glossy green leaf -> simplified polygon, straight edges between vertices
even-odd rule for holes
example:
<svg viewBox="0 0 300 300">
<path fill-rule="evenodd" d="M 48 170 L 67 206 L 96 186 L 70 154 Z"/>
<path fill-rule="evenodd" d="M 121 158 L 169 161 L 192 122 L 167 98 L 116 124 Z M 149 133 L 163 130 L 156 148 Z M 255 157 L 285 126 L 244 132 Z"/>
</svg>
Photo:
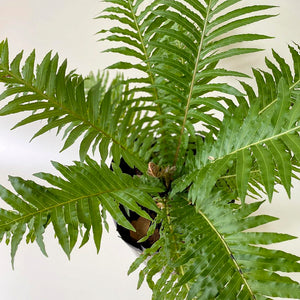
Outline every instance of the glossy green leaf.
<svg viewBox="0 0 300 300">
<path fill-rule="evenodd" d="M 14 261 L 16 252 L 19 245 L 21 241 L 26 229 L 26 225 L 22 222 L 20 222 L 17 226 L 12 237 L 11 242 L 11 261 L 13 269 L 14 267 Z"/>
<path fill-rule="evenodd" d="M 250 171 L 252 164 L 252 160 L 250 152 L 248 149 L 244 149 L 246 150 L 239 151 L 237 154 L 237 159 L 236 176 L 238 193 L 242 203 L 245 203 L 245 198 L 247 194 L 249 177 L 250 175 Z"/>
<path fill-rule="evenodd" d="M 271 201 L 274 188 L 274 182 L 275 178 L 274 173 L 274 164 L 271 155 L 263 146 L 257 145 L 251 148 L 257 161 L 261 171 L 263 183 L 266 189 L 269 199 L 269 201 Z"/>
<path fill-rule="evenodd" d="M 289 197 L 290 197 L 291 182 L 292 170 L 290 159 L 290 155 L 286 150 L 285 146 L 282 142 L 277 140 L 274 140 L 267 143 L 267 145 L 271 152 L 274 160 L 277 166 L 277 168 L 281 182 L 285 188 L 286 191 Z"/>
</svg>

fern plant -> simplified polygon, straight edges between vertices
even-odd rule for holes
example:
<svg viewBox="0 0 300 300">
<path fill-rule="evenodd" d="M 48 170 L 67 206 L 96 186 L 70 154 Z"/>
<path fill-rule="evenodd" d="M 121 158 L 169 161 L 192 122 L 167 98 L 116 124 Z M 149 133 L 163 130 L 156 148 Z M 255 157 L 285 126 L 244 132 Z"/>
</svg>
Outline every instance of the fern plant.
<svg viewBox="0 0 300 300">
<path fill-rule="evenodd" d="M 81 247 L 92 237 L 99 252 L 103 227 L 107 227 L 106 213 L 110 214 L 119 225 L 133 232 L 135 228 L 127 219 L 122 207 L 150 221 L 151 225 L 143 241 L 159 228 L 159 239 L 149 248 L 143 251 L 130 268 L 129 273 L 140 268 L 138 287 L 146 280 L 153 293 L 153 299 L 270 299 L 274 297 L 300 298 L 300 284 L 279 272 L 300 272 L 299 257 L 279 250 L 271 250 L 263 246 L 296 238 L 286 234 L 255 231 L 258 226 L 274 221 L 274 217 L 260 214 L 258 210 L 262 202 L 257 199 L 265 195 L 271 202 L 275 184 L 282 185 L 290 197 L 292 178 L 297 178 L 300 155 L 299 132 L 300 102 L 300 46 L 295 43 L 289 46 L 292 62 L 291 66 L 274 50 L 272 58 L 266 58 L 266 70 L 253 70 L 253 86 L 242 80 L 249 75 L 219 67 L 220 62 L 227 58 L 262 51 L 246 43 L 271 38 L 258 33 L 236 34 L 235 29 L 275 16 L 270 5 L 245 5 L 242 0 L 104 0 L 108 6 L 98 17 L 112 20 L 111 27 L 99 31 L 100 39 L 113 42 L 105 51 L 121 54 L 123 58 L 107 68 L 126 71 L 109 81 L 106 73 L 85 78 L 73 72 L 67 72 L 66 61 L 59 65 L 58 54 L 48 53 L 40 63 L 36 63 L 34 50 L 25 60 L 22 52 L 10 60 L 7 40 L 0 43 L 0 81 L 5 84 L 0 112 L 2 116 L 25 112 L 29 114 L 17 123 L 14 128 L 38 121 L 43 126 L 33 135 L 33 139 L 55 128 L 64 138 L 63 151 L 80 139 L 79 159 L 71 165 L 53 164 L 59 175 L 41 172 L 33 175 L 45 181 L 45 185 L 18 177 L 9 177 L 14 192 L 1 185 L 0 196 L 12 209 L 0 209 L 0 237 L 11 245 L 12 265 L 19 244 L 26 235 L 26 242 L 36 242 L 43 254 L 47 255 L 42 235 L 51 223 L 59 243 L 68 257 L 79 241 Z M 140 175 L 131 176 L 123 172 L 119 165 L 121 161 L 138 170 Z M 100 152 L 101 162 L 97 161 L 86 153 Z M 235 78 L 239 85 L 232 85 L 223 78 Z M 127 69 L 134 69 L 136 76 L 126 77 Z M 150 217 L 149 211 L 155 212 L 155 219 Z"/>
</svg>

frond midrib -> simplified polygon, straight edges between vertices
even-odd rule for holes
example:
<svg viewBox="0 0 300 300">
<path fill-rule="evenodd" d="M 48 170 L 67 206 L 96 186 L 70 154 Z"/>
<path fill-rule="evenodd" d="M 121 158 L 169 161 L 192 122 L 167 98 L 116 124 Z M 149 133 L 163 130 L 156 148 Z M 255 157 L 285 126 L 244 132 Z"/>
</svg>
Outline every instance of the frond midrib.
<svg viewBox="0 0 300 300">
<path fill-rule="evenodd" d="M 260 115 L 261 114 L 269 108 L 274 104 L 277 102 L 278 98 L 276 98 L 272 101 L 261 110 L 260 110 L 258 114 Z M 289 87 L 289 89 L 290 91 L 294 89 L 299 83 L 300 85 L 300 79 L 297 81 Z"/>
<path fill-rule="evenodd" d="M 185 112 L 182 124 L 178 142 L 174 159 L 173 165 L 175 166 L 177 161 L 181 144 L 182 138 L 182 136 L 184 132 L 188 114 L 189 109 L 191 100 L 192 98 L 193 90 L 195 83 L 198 66 L 198 65 L 202 51 L 203 44 L 207 26 L 210 14 L 210 9 L 212 0 L 210 0 L 207 7 L 207 13 L 204 22 L 204 24 L 200 41 L 196 60 L 191 81 L 190 86 L 187 102 L 185 109 Z"/>
<path fill-rule="evenodd" d="M 117 192 L 124 192 L 124 191 L 132 189 L 132 185 L 128 187 L 99 192 L 93 194 L 85 195 L 75 198 L 70 199 L 67 201 L 61 202 L 51 206 L 41 209 L 34 211 L 34 212 L 23 215 L 18 218 L 4 224 L 0 224 L 0 229 L 4 227 L 9 226 L 12 224 L 18 223 L 29 218 L 32 218 L 37 215 L 45 212 L 54 210 L 55 209 L 78 201 L 90 198 L 99 196 L 105 194 Z"/>
<path fill-rule="evenodd" d="M 264 143 L 281 137 L 292 132 L 296 131 L 300 129 L 300 125 L 275 135 L 269 137 L 255 142 L 242 147 L 235 150 L 222 156 L 222 157 L 217 158 L 212 162 L 209 163 L 214 163 L 223 159 L 226 157 L 230 156 L 234 156 L 237 152 L 242 151 L 246 149 L 250 148 L 259 144 L 263 144 Z"/>
<path fill-rule="evenodd" d="M 128 0 L 128 5 L 129 3 L 131 13 L 134 21 L 139 38 L 140 41 L 142 46 L 146 61 L 145 61 L 147 65 L 148 71 L 149 72 L 147 72 L 150 78 L 152 85 L 154 84 L 153 74 L 152 74 L 150 70 L 150 66 L 148 54 L 146 50 L 146 48 L 144 40 L 141 33 L 140 28 L 133 10 L 132 4 L 130 0 Z M 154 87 L 155 98 L 158 99 L 157 92 L 155 88 Z"/>
<path fill-rule="evenodd" d="M 300 125 L 295 127 L 294 127 L 290 129 L 275 135 L 269 137 L 258 141 L 254 143 L 247 145 L 232 152 L 216 160 L 222 159 L 228 155 L 233 155 L 240 151 L 244 150 L 259 144 L 262 144 L 269 141 L 273 140 L 290 133 L 296 131 L 300 129 Z"/>
<path fill-rule="evenodd" d="M 166 213 L 166 215 L 170 232 L 171 232 L 175 247 L 175 252 L 178 260 L 180 258 L 179 255 L 178 249 L 177 248 L 176 239 L 174 235 L 173 236 L 174 229 L 172 225 L 168 203 L 166 200 L 164 204 L 165 205 Z M 182 265 L 180 265 L 179 268 L 179 272 L 181 276 L 184 276 L 185 273 Z M 190 289 L 188 283 L 185 283 L 184 285 L 188 292 Z"/>
<path fill-rule="evenodd" d="M 128 152 L 132 155 L 134 156 L 135 154 L 127 148 L 120 141 L 116 140 L 114 136 L 105 131 L 101 128 L 96 126 L 89 121 L 83 118 L 75 112 L 66 107 L 58 102 L 55 97 L 52 97 L 38 89 L 24 80 L 23 78 L 18 76 L 3 66 L 3 70 L 9 75 L 18 80 L 20 84 L 22 84 L 32 91 L 35 94 L 40 96 L 44 99 L 48 101 L 55 107 L 60 109 L 66 114 L 70 116 L 72 116 L 81 121 L 85 124 L 102 134 L 106 137 L 110 139 L 111 139 L 111 141 L 119 146 L 124 150 Z"/>
<path fill-rule="evenodd" d="M 231 259 L 230 260 L 232 264 L 237 271 L 237 272 L 247 288 L 247 289 L 251 295 L 251 299 L 255 299 L 255 297 L 254 293 L 248 283 L 236 259 L 235 259 L 233 254 L 226 242 L 225 240 L 214 225 L 213 225 L 203 212 L 199 208 L 198 212 L 208 225 L 215 233 L 225 249 Z"/>
</svg>

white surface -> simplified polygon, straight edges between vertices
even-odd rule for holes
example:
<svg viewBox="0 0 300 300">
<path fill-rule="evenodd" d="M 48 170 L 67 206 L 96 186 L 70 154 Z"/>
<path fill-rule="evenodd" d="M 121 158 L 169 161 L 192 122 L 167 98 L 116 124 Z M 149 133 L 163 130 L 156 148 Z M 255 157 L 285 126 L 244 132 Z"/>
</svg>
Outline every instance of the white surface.
<svg viewBox="0 0 300 300">
<path fill-rule="evenodd" d="M 11 271 L 9 249 L 2 243 L 0 247 L 0 281 L 1 299 L 10 300 L 40 300 L 61 299 L 66 300 L 97 299 L 105 300 L 150 299 L 152 294 L 144 284 L 141 290 L 136 291 L 137 274 L 126 276 L 127 270 L 136 255 L 117 236 L 115 229 L 112 225 L 109 237 L 106 233 L 103 238 L 100 254 L 96 256 L 96 251 L 92 241 L 81 249 L 74 251 L 69 262 L 53 237 L 53 232 L 48 232 L 46 238 L 46 247 L 50 258 L 45 258 L 35 244 L 29 246 L 22 243 L 16 256 L 15 271 Z M 59 53 L 61 59 L 68 58 L 70 69 L 77 68 L 78 73 L 87 74 L 91 70 L 103 69 L 114 56 L 109 54 L 100 54 L 101 45 L 95 41 L 99 38 L 93 34 L 101 28 L 101 21 L 92 19 L 101 10 L 102 4 L 94 0 L 46 0 L 42 1 L 30 0 L 0 0 L 0 39 L 8 37 L 12 56 L 23 48 L 28 55 L 33 48 L 37 48 L 37 55 L 40 59 L 51 49 Z M 40 171 L 53 171 L 49 160 L 55 160 L 66 164 L 79 158 L 76 147 L 62 153 L 58 153 L 62 145 L 53 133 L 47 134 L 29 143 L 32 133 L 38 129 L 39 125 L 32 125 L 12 131 L 9 130 L 20 118 L 20 116 L 0 118 L 0 183 L 8 186 L 7 175 L 21 176 L 30 179 L 32 173 Z M 251 26 L 255 32 L 264 33 L 277 37 L 275 39 L 255 43 L 257 47 L 274 48 L 283 55 L 287 55 L 287 44 L 293 41 L 300 43 L 299 22 L 300 0 L 287 0 L 283 1 L 267 0 L 263 3 L 281 5 L 280 16 Z M 277 194 L 271 206 L 267 202 L 262 208 L 265 213 L 281 217 L 281 220 L 268 226 L 265 230 L 276 230 L 300 237 L 299 220 L 300 203 L 299 199 L 300 187 L 298 182 L 291 200 L 287 200 L 284 191 Z M 263 57 L 254 54 L 247 57 L 239 57 L 225 63 L 250 74 L 250 67 L 263 67 Z M 300 238 L 298 240 L 281 244 L 280 248 L 300 255 Z"/>
</svg>

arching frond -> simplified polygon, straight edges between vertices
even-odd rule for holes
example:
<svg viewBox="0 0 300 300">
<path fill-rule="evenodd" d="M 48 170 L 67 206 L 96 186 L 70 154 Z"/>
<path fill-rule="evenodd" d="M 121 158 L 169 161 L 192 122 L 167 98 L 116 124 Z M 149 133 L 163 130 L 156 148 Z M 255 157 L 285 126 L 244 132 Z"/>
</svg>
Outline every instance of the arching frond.
<svg viewBox="0 0 300 300">
<path fill-rule="evenodd" d="M 230 198 L 218 195 L 213 196 L 200 203 L 197 210 L 182 195 L 174 198 L 164 210 L 165 216 L 160 240 L 156 243 L 132 264 L 129 273 L 137 269 L 144 259 L 147 265 L 140 271 L 139 287 L 145 277 L 153 293 L 153 299 L 270 299 L 267 297 L 279 297 L 300 298 L 299 284 L 286 277 L 277 274 L 278 271 L 287 272 L 296 272 L 300 271 L 299 257 L 280 251 L 267 249 L 262 246 L 289 240 L 295 238 L 289 235 L 266 232 L 255 232 L 253 228 L 273 221 L 278 219 L 267 215 L 251 216 L 258 209 L 262 202 L 248 204 L 243 207 L 227 203 Z M 155 274 L 161 273 L 159 278 L 155 280 Z M 153 255 L 147 260 L 150 253 Z"/>
<path fill-rule="evenodd" d="M 179 185 L 174 189 L 182 190 L 195 181 L 190 190 L 190 196 L 194 203 L 200 198 L 205 199 L 214 187 L 219 177 L 227 175 L 234 175 L 236 182 L 236 187 L 238 194 L 243 203 L 248 190 L 248 181 L 252 184 L 258 183 L 264 187 L 268 197 L 271 201 L 275 183 L 281 183 L 290 196 L 292 172 L 294 157 L 298 160 L 299 152 L 299 109 L 300 101 L 299 86 L 300 82 L 297 74 L 297 66 L 293 76 L 288 76 L 291 72 L 283 72 L 283 68 L 287 69 L 288 65 L 277 56 L 281 68 L 280 72 L 285 74 L 281 79 L 275 78 L 268 73 L 264 72 L 267 82 L 258 79 L 259 92 L 257 96 L 248 86 L 244 85 L 248 95 L 250 107 L 246 101 L 241 102 L 233 114 L 225 117 L 216 140 L 199 146 L 198 150 L 199 154 L 194 162 L 198 169 L 186 177 L 189 179 L 184 183 L 179 179 Z M 290 47 L 294 60 L 294 65 L 298 66 L 299 54 L 296 49 Z M 255 182 L 250 180 L 250 173 L 259 171 L 261 176 L 255 178 Z M 259 78 L 260 73 L 256 71 L 256 77 Z M 268 84 L 272 78 L 274 84 Z M 233 136 L 232 132 L 237 132 Z"/>
<path fill-rule="evenodd" d="M 80 151 L 80 156 L 83 161 L 91 145 L 95 149 L 99 148 L 102 159 L 105 160 L 108 154 L 111 154 L 117 163 L 122 155 L 130 165 L 135 165 L 142 170 L 146 169 L 145 159 L 149 154 L 144 154 L 150 149 L 144 149 L 144 153 L 134 152 L 133 148 L 139 149 L 146 136 L 139 137 L 140 129 L 147 124 L 145 119 L 140 122 L 135 122 L 136 116 L 139 110 L 137 102 L 133 101 L 125 95 L 126 87 L 121 82 L 120 76 L 113 80 L 109 87 L 105 86 L 108 80 L 103 76 L 91 87 L 86 92 L 83 78 L 73 73 L 66 74 L 67 63 L 65 61 L 58 67 L 58 55 L 51 56 L 50 52 L 46 55 L 41 64 L 37 65 L 35 73 L 35 52 L 33 51 L 26 60 L 21 71 L 20 67 L 22 52 L 15 57 L 12 62 L 9 61 L 7 40 L 0 44 L 0 81 L 6 84 L 6 89 L 0 96 L 0 100 L 10 97 L 14 98 L 1 108 L 0 115 L 8 115 L 26 111 L 32 113 L 14 126 L 16 128 L 37 121 L 44 120 L 48 122 L 34 136 L 34 138 L 52 129 L 65 130 L 65 142 L 62 150 L 71 146 L 77 139 L 81 138 Z M 153 134 L 153 130 L 150 129 L 147 134 L 148 140 Z"/>
<path fill-rule="evenodd" d="M 134 227 L 128 222 L 119 208 L 119 203 L 147 219 L 151 220 L 148 214 L 139 207 L 146 207 L 153 211 L 158 211 L 154 201 L 147 192 L 151 192 L 152 196 L 164 190 L 160 187 L 149 186 L 139 177 L 134 178 L 120 172 L 116 166 L 114 171 L 110 170 L 105 164 L 99 165 L 93 160 L 87 157 L 87 163 L 77 162 L 72 166 L 66 166 L 53 162 L 54 167 L 60 172 L 61 176 L 55 176 L 48 173 L 39 173 L 34 175 L 48 182 L 54 187 L 45 187 L 34 182 L 17 177 L 10 177 L 10 182 L 15 190 L 16 194 L 0 185 L 0 196 L 13 210 L 0 209 L 0 233 L 1 239 L 6 234 L 8 239 L 11 235 L 11 248 L 12 264 L 19 244 L 28 229 L 28 236 L 32 241 L 36 240 L 43 253 L 46 254 L 45 246 L 43 240 L 43 234 L 48 224 L 52 223 L 55 233 L 64 252 L 69 256 L 78 239 L 80 227 L 84 227 L 86 231 L 81 242 L 81 246 L 88 241 L 90 231 L 92 231 L 97 253 L 100 248 L 103 224 L 105 223 L 105 211 L 109 212 L 112 217 L 122 226 L 130 230 L 135 231 Z"/>
</svg>

